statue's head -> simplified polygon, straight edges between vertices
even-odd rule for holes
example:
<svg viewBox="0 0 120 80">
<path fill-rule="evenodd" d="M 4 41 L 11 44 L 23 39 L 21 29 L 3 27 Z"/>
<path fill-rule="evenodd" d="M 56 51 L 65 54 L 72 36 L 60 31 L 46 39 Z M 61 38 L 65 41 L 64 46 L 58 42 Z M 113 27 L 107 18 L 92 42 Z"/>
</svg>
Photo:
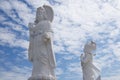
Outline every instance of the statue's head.
<svg viewBox="0 0 120 80">
<path fill-rule="evenodd" d="M 84 53 L 90 53 L 95 50 L 96 50 L 96 43 L 92 41 L 88 42 L 84 47 Z"/>
<path fill-rule="evenodd" d="M 39 7 L 38 9 L 37 7 L 36 18 L 35 23 L 38 23 L 43 20 L 47 19 L 46 14 L 46 12 L 44 8 L 43 7 Z"/>
<path fill-rule="evenodd" d="M 44 5 L 41 7 L 37 8 L 36 17 L 35 23 L 39 23 L 40 21 L 47 20 L 51 22 L 52 22 L 54 13 L 53 14 L 53 10 L 50 6 Z"/>
</svg>

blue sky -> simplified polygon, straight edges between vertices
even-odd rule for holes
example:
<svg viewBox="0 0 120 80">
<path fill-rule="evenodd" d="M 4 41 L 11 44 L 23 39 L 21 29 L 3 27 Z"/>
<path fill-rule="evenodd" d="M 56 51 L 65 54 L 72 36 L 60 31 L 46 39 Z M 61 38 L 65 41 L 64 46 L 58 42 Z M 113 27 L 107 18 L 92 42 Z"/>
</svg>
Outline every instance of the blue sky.
<svg viewBox="0 0 120 80">
<path fill-rule="evenodd" d="M 34 22 L 35 18 L 36 7 L 37 8 L 45 4 L 52 6 L 54 10 L 54 20 L 52 24 L 52 25 L 54 32 L 54 50 L 56 57 L 57 65 L 56 69 L 56 73 L 58 80 L 82 80 L 82 72 L 80 62 L 80 56 L 83 52 L 83 48 L 85 43 L 91 40 L 95 41 L 97 44 L 97 50 L 95 51 L 96 55 L 94 58 L 94 63 L 101 71 L 102 80 L 120 80 L 120 36 L 119 38 L 120 32 L 120 0 L 0 0 L 0 56 L 0 80 L 26 80 L 30 77 L 32 68 L 32 64 L 28 61 L 28 54 L 29 36 L 28 23 L 30 22 Z"/>
</svg>

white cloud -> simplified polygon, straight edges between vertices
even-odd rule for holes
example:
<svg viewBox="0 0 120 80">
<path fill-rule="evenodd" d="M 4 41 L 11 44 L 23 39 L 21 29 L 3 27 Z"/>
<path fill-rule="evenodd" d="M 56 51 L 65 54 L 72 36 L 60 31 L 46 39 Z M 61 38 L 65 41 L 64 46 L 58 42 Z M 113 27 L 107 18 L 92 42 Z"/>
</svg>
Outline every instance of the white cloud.
<svg viewBox="0 0 120 80">
<path fill-rule="evenodd" d="M 112 49 L 109 48 L 110 43 L 114 44 L 117 43 L 113 40 L 117 40 L 119 35 L 119 26 L 120 26 L 118 17 L 120 16 L 119 11 L 112 4 L 108 2 L 106 3 L 96 2 L 96 0 L 88 1 L 89 0 L 79 1 L 78 1 L 69 0 L 64 2 L 69 4 L 63 4 L 59 6 L 57 5 L 53 6 L 54 8 L 55 13 L 56 17 L 55 15 L 54 25 L 54 34 L 56 43 L 61 44 L 62 44 L 61 46 L 57 45 L 54 47 L 58 47 L 59 50 L 57 51 L 59 52 L 62 50 L 67 50 L 69 54 L 70 53 L 77 53 L 78 56 L 80 56 L 80 54 L 83 48 L 83 46 L 87 40 L 85 39 L 90 39 L 88 38 L 95 40 L 98 44 L 98 48 L 101 48 L 95 53 L 99 53 L 95 62 L 98 64 L 96 64 L 101 70 L 106 67 L 112 68 L 111 67 L 112 65 L 116 59 L 115 58 L 113 54 L 114 53 L 117 53 L 117 56 L 119 56 L 119 47 L 114 47 L 117 45 L 113 45 Z M 114 21 L 115 25 L 112 25 L 112 21 Z M 112 50 L 113 51 L 115 52 L 112 53 Z M 102 6 L 102 8 L 99 7 Z M 64 54 L 66 54 L 65 51 Z M 79 25 L 81 26 L 76 26 Z M 63 47 L 64 45 L 64 49 Z M 114 4 L 114 1 L 113 2 Z M 116 2 L 115 3 L 116 5 Z M 74 24 L 76 25 L 73 25 Z"/>
<path fill-rule="evenodd" d="M 5 20 L 5 17 L 1 16 L 0 17 L 0 22 Z"/>
<path fill-rule="evenodd" d="M 11 10 L 11 6 L 10 3 L 4 0 L 2 0 L 0 3 L 1 4 L 0 7 L 1 8 L 5 10 L 7 12 L 9 10 Z"/>
<path fill-rule="evenodd" d="M 120 62 L 120 52 L 119 54 L 120 50 L 120 42 L 116 42 L 118 43 L 112 44 L 110 45 L 110 49 L 112 49 L 114 54 Z"/>
<path fill-rule="evenodd" d="M 119 80 L 120 78 L 120 76 L 118 75 L 113 76 L 103 77 L 102 80 Z"/>
<path fill-rule="evenodd" d="M 61 68 L 56 68 L 56 75 L 58 76 L 62 75 L 63 71 Z"/>
<path fill-rule="evenodd" d="M 75 58 L 75 56 L 71 55 L 65 55 L 67 56 L 63 56 L 63 59 L 67 60 L 71 60 Z"/>
<path fill-rule="evenodd" d="M 37 8 L 45 4 L 46 4 L 50 5 L 48 1 L 46 0 L 35 0 L 37 1 L 31 0 L 26 0 L 27 2 L 36 8 Z"/>
<path fill-rule="evenodd" d="M 32 68 L 26 67 L 21 67 L 21 68 L 17 66 L 11 66 L 11 70 L 7 70 L 3 68 L 0 68 L 0 72 L 1 70 L 0 75 L 1 80 L 15 80 L 13 79 L 18 80 L 26 80 L 30 77 L 31 69 Z"/>
<path fill-rule="evenodd" d="M 31 9 L 27 7 L 27 5 L 19 1 L 13 0 L 15 1 L 12 1 L 10 2 L 12 6 L 12 8 L 16 9 L 17 12 L 20 17 L 21 19 L 22 17 L 22 21 L 23 20 L 21 24 L 23 24 L 27 26 L 29 22 L 33 21 L 35 19 L 35 15 L 34 17 L 35 13 L 34 12 L 33 14 Z"/>
<path fill-rule="evenodd" d="M 71 73 L 76 74 L 81 76 L 82 72 L 81 65 L 80 64 L 82 63 L 78 62 L 72 62 L 74 63 L 70 63 L 67 68 L 67 72 L 68 71 Z"/>
<path fill-rule="evenodd" d="M 0 40 L 1 40 L 0 44 L 5 46 L 7 44 L 12 47 L 19 47 L 23 48 L 28 49 L 28 46 L 29 42 L 28 41 L 23 39 L 19 39 L 19 37 L 17 40 L 15 33 L 11 32 L 9 29 L 5 28 L 0 28 Z"/>
</svg>

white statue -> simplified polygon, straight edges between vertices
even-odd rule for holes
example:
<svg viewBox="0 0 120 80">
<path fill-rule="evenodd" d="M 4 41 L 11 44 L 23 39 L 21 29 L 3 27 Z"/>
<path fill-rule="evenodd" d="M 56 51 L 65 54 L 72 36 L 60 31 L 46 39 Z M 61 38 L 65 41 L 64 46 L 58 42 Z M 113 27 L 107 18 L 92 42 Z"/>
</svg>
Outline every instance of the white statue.
<svg viewBox="0 0 120 80">
<path fill-rule="evenodd" d="M 28 55 L 29 59 L 32 63 L 33 65 L 32 74 L 30 78 L 27 80 L 56 80 L 56 79 L 55 75 L 54 70 L 56 66 L 55 55 L 54 56 L 52 45 L 53 47 L 53 32 L 51 27 L 51 23 L 53 19 L 53 14 L 54 16 L 52 8 L 50 6 L 44 5 L 43 7 L 39 7 L 37 10 L 35 23 L 29 23 L 30 33 L 30 38 L 29 51 Z"/>
<path fill-rule="evenodd" d="M 92 41 L 90 42 L 88 42 L 84 47 L 84 54 L 81 54 L 81 63 L 83 74 L 83 80 L 101 80 L 100 74 L 100 70 L 93 64 L 93 56 L 96 55 L 91 52 L 94 51 L 96 48 L 96 43 Z"/>
</svg>

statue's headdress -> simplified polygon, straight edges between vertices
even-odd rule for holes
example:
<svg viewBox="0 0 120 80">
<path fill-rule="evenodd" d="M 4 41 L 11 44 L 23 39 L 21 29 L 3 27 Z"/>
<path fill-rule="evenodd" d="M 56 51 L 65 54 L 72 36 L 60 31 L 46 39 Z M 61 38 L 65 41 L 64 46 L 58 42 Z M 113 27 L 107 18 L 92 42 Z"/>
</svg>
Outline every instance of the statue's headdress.
<svg viewBox="0 0 120 80">
<path fill-rule="evenodd" d="M 46 5 L 42 5 L 44 6 L 42 7 L 37 8 L 36 18 L 35 23 L 37 23 L 43 20 L 49 20 L 51 23 L 53 20 L 54 13 L 53 10 L 50 6 Z"/>
<path fill-rule="evenodd" d="M 90 53 L 96 49 L 96 43 L 92 41 L 88 42 L 84 47 L 84 52 L 86 53 Z"/>
</svg>

